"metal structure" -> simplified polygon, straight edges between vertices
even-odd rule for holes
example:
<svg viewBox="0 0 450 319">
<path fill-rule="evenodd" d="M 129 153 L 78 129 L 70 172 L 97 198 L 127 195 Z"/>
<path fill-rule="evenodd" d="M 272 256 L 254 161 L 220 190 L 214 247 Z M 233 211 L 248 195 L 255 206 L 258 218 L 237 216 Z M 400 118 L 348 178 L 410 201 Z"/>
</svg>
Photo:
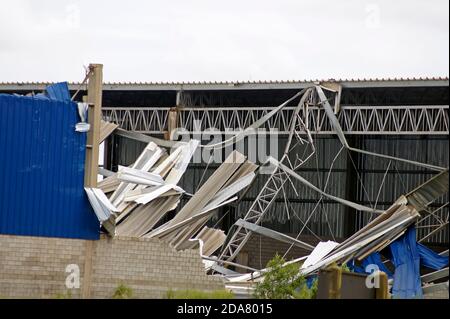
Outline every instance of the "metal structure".
<svg viewBox="0 0 450 319">
<path fill-rule="evenodd" d="M 276 167 L 270 175 L 266 183 L 263 187 L 247 213 L 243 219 L 246 222 L 252 223 L 256 225 L 260 224 L 263 217 L 270 207 L 274 202 L 288 179 L 286 173 Z M 246 243 L 252 233 L 252 231 L 242 226 L 237 226 L 236 229 L 231 228 L 229 234 L 231 234 L 223 247 L 219 256 L 219 260 L 224 261 L 231 261 L 235 259 L 237 255 Z"/>
<path fill-rule="evenodd" d="M 0 162 L 2 166 L 0 176 L 0 234 L 72 238 L 95 240 L 99 238 L 99 223 L 84 193 L 83 182 L 86 142 L 86 132 L 75 132 L 75 125 L 80 121 L 76 104 L 68 99 L 43 98 L 33 99 L 26 97 L 0 94 Z"/>
<path fill-rule="evenodd" d="M 332 198 L 340 203 L 354 208 L 358 210 L 366 210 L 358 204 L 339 199 L 333 196 L 326 195 L 324 192 L 295 173 L 295 170 L 306 162 L 312 155 L 315 151 L 313 139 L 308 139 L 312 149 L 312 153 L 297 163 L 298 153 L 291 145 L 294 137 L 298 139 L 294 146 L 303 141 L 299 134 L 301 132 L 311 138 L 310 127 L 303 122 L 302 119 L 307 123 L 309 106 L 314 100 L 312 92 L 308 90 L 301 99 L 299 105 L 292 114 L 291 121 L 289 125 L 289 136 L 284 154 L 279 162 L 275 163 L 275 168 L 270 175 L 268 180 L 260 192 L 247 213 L 244 217 L 242 221 L 258 225 L 276 198 L 284 188 L 292 175 L 299 179 L 324 196 Z M 235 229 L 231 229 L 228 235 L 228 239 L 224 245 L 218 259 L 226 261 L 231 261 L 235 259 L 240 251 L 248 240 L 252 232 L 249 228 L 235 224 Z M 343 147 L 350 151 L 383 157 L 385 156 L 377 153 L 369 152 L 349 146 L 343 132 L 337 117 L 333 113 L 330 106 L 329 99 L 318 85 L 313 92 L 317 92 L 319 100 L 315 104 L 321 106 L 327 114 L 326 115 L 336 132 Z M 427 236 L 448 225 L 448 214 L 445 220 L 436 217 L 433 212 L 428 212 L 437 220 L 438 224 L 433 226 L 438 228 L 436 230 L 426 226 L 430 233 Z M 314 213 L 315 209 L 309 213 L 306 221 L 303 221 L 304 226 L 297 236 L 300 236 L 303 230 L 307 225 Z M 397 129 L 403 126 L 405 116 L 400 123 L 396 122 L 394 124 Z M 290 159 L 290 155 L 296 155 L 296 160 L 294 164 Z M 422 163 L 406 161 L 410 164 L 422 166 Z M 389 157 L 393 160 L 398 161 L 405 161 L 404 159 L 393 157 Z M 376 203 L 370 218 L 372 218 L 376 208 Z M 301 118 L 299 110 L 304 110 Z M 417 130 L 417 126 L 412 125 L 413 130 Z M 425 205 L 428 206 L 431 202 L 427 200 Z M 448 176 L 448 172 L 446 174 L 438 176 Z"/>
<path fill-rule="evenodd" d="M 449 105 L 416 105 L 414 106 L 342 106 L 337 116 L 345 135 L 444 135 L 449 134 Z M 191 132 L 196 130 L 215 129 L 222 133 L 226 133 L 225 129 L 242 130 L 258 119 L 266 115 L 276 107 L 184 107 L 178 109 L 178 120 L 179 126 Z M 103 119 L 119 124 L 121 128 L 148 134 L 159 134 L 167 129 L 168 116 L 171 108 L 151 107 L 139 107 L 135 108 L 123 107 L 103 107 Z M 335 134 L 323 108 L 313 106 L 308 108 L 308 114 L 301 111 L 301 116 L 307 120 L 306 124 L 313 134 L 322 134 L 326 135 Z M 286 107 L 267 122 L 264 128 L 271 130 L 277 130 L 279 134 L 289 134 L 289 123 L 294 111 L 295 107 Z"/>
<path fill-rule="evenodd" d="M 168 116 L 176 114 L 177 125 L 191 132 L 213 128 L 225 135 L 231 130 L 241 130 L 273 110 L 277 104 L 302 89 L 320 84 L 342 85 L 341 107 L 335 111 L 340 126 L 352 145 L 359 148 L 448 167 L 448 143 L 449 125 L 448 78 L 387 79 L 235 82 L 173 83 L 105 83 L 103 87 L 103 118 L 116 123 L 125 129 L 161 137 L 170 128 Z M 363 205 L 385 209 L 397 195 L 409 190 L 429 178 L 434 173 L 430 170 L 412 168 L 407 165 L 376 159 L 360 154 L 351 156 L 344 151 L 331 162 L 340 145 L 330 121 L 322 107 L 311 103 L 308 107 L 299 109 L 298 114 L 312 134 L 316 145 L 315 160 L 299 166 L 297 171 L 331 194 L 352 200 Z M 278 171 L 267 180 L 267 175 L 258 177 L 254 187 L 233 211 L 234 218 L 242 218 L 250 212 L 256 199 L 262 196 L 261 207 L 253 207 L 264 212 L 263 216 L 278 219 L 273 225 L 266 218 L 264 226 L 288 233 L 297 233 L 305 228 L 309 233 L 343 238 L 366 224 L 372 216 L 364 212 L 349 210 L 343 205 L 322 197 L 298 184 L 296 180 L 289 180 L 283 171 Z M 428 243 L 448 243 L 448 205 L 437 210 L 449 200 L 447 196 L 430 208 L 431 213 L 419 221 L 418 233 L 420 238 Z M 142 144 L 115 135 L 107 144 L 108 158 L 106 168 L 117 169 L 117 165 L 129 165 L 141 150 Z M 263 125 L 266 130 L 276 130 L 279 135 L 279 144 L 283 146 L 289 142 L 290 122 L 296 109 L 294 102 L 285 107 Z M 192 185 L 202 183 L 204 170 L 213 171 L 214 165 L 195 164 L 188 169 L 182 187 L 189 192 L 194 192 Z M 0 92 L 21 93 L 37 92 L 45 87 L 46 83 L 0 83 Z M 316 208 L 317 201 L 321 201 L 310 226 L 304 226 L 309 214 Z M 291 213 L 285 226 L 287 205 L 283 198 L 287 198 Z M 72 92 L 80 88 L 80 84 L 75 83 L 68 85 Z M 305 138 L 305 130 L 298 130 L 298 135 Z M 265 201 L 272 197 L 272 203 L 266 207 Z M 265 189 L 264 194 L 259 194 L 260 189 Z"/>
<path fill-rule="evenodd" d="M 289 123 L 289 137 L 282 157 L 280 163 L 286 163 L 293 171 L 309 160 L 315 151 L 314 145 L 308 127 L 304 122 L 304 118 L 299 111 L 304 110 L 307 115 L 309 106 L 313 99 L 313 88 L 308 88 L 301 98 L 299 104 L 292 113 Z M 284 186 L 290 182 L 289 175 L 276 164 L 266 183 L 261 190 L 246 215 L 244 216 L 243 221 L 257 225 L 261 223 L 263 217 L 280 193 L 284 191 Z M 237 255 L 249 239 L 252 233 L 250 229 L 241 225 L 234 224 L 236 229 L 230 229 L 226 241 L 222 247 L 221 253 L 219 255 L 218 260 L 233 261 Z M 304 152 L 301 158 L 298 156 L 297 147 L 306 143 L 310 145 L 310 153 Z M 308 139 L 304 140 L 299 134 L 307 135 Z M 289 158 L 295 153 L 295 161 Z"/>
<path fill-rule="evenodd" d="M 383 146 L 392 147 L 391 142 L 372 144 L 370 138 L 418 138 L 416 145 L 409 143 L 413 149 L 407 147 L 398 149 L 404 158 L 421 158 L 425 162 L 431 159 L 422 158 L 423 152 L 418 157 L 408 153 L 417 148 L 423 151 L 433 144 L 432 136 L 440 139 L 448 135 L 448 104 L 422 105 L 341 105 L 339 112 L 336 115 L 344 133 L 350 138 L 354 137 L 356 142 L 368 140 L 370 148 Z M 313 199 L 302 188 L 296 194 L 295 187 L 286 187 L 286 174 L 282 171 L 278 171 L 267 180 L 259 181 L 255 189 L 263 190 L 258 194 L 247 197 L 239 208 L 238 217 L 260 222 L 264 216 L 283 216 L 287 205 L 281 197 L 288 198 L 290 209 L 295 210 L 304 217 L 297 218 L 301 228 L 313 234 L 318 231 L 315 226 L 304 226 L 305 220 L 308 220 L 307 212 L 316 211 L 316 204 L 306 202 L 322 200 L 313 220 L 319 215 L 323 216 L 324 230 L 332 236 L 343 236 L 365 225 L 370 219 L 367 213 L 357 211 L 346 213 L 344 206 L 322 198 Z M 340 179 L 330 192 L 344 196 L 340 189 L 350 182 L 346 176 L 343 181 L 341 172 L 348 172 L 348 163 L 355 165 L 356 174 L 355 181 L 358 185 L 353 191 L 355 201 L 369 206 L 378 205 L 381 209 L 386 208 L 394 199 L 375 193 L 385 189 L 386 194 L 396 194 L 395 187 L 400 181 L 402 188 L 413 187 L 432 172 L 424 170 L 413 171 L 409 168 L 381 161 L 379 165 L 389 165 L 391 169 L 370 165 L 374 160 L 367 161 L 365 157 L 359 155 L 353 164 L 349 159 L 343 162 L 340 158 L 337 170 L 331 168 L 326 180 L 331 176 L 331 180 Z M 275 107 L 198 106 L 188 106 L 201 103 L 221 104 L 219 97 L 201 98 L 202 94 L 196 93 L 197 97 L 193 99 L 181 98 L 180 104 L 186 105 L 177 107 L 177 121 L 179 126 L 191 132 L 214 128 L 221 134 L 229 133 L 229 130 L 243 130 L 255 121 L 271 112 Z M 115 122 L 126 129 L 157 136 L 168 129 L 168 113 L 173 108 L 163 107 L 106 107 L 103 114 L 105 119 Z M 338 142 L 329 138 L 336 133 L 323 108 L 312 103 L 306 108 L 300 108 L 297 115 L 303 119 L 323 151 L 323 147 Z M 429 240 L 435 233 L 434 240 L 442 241 L 447 236 L 448 206 L 432 215 L 420 221 L 419 237 Z M 277 130 L 282 144 L 287 142 L 290 126 L 296 107 L 286 106 L 261 126 L 268 130 Z M 236 257 L 232 250 L 242 246 L 246 243 L 238 240 L 249 236 L 247 231 L 239 229 L 226 257 Z M 299 170 L 313 173 L 317 171 L 309 165 L 299 166 Z M 187 174 L 192 178 L 191 171 L 196 170 L 202 171 L 206 168 L 201 166 L 190 169 Z M 392 148 L 377 150 L 385 154 L 390 154 Z M 299 208 L 297 201 L 305 201 L 305 207 Z M 349 219 L 356 219 L 353 226 L 347 226 Z M 305 130 L 298 130 L 298 135 L 305 136 Z M 325 137 L 324 144 L 317 137 Z M 381 177 L 373 181 L 372 175 Z M 190 181 L 185 187 L 189 190 Z M 327 166 L 321 168 L 329 170 Z M 348 227 L 348 231 L 341 230 Z M 439 220 L 436 222 L 435 214 Z M 279 196 L 282 191 L 284 196 Z"/>
</svg>

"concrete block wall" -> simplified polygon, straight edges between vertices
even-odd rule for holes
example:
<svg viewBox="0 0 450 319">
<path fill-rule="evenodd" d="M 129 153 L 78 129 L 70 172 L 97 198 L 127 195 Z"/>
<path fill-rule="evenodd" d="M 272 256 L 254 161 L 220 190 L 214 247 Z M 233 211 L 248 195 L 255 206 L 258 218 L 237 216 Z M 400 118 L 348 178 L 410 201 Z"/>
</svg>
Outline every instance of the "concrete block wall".
<svg viewBox="0 0 450 319">
<path fill-rule="evenodd" d="M 84 271 L 84 267 L 85 241 L 79 240 L 20 236 L 0 235 L 0 297 L 5 298 L 9 297 L 16 298 L 36 298 L 40 297 L 49 298 L 54 297 L 58 294 L 66 292 L 65 282 L 69 273 L 66 273 L 66 266 L 70 264 L 75 264 L 79 265 L 81 277 L 80 282 L 82 283 Z M 74 298 L 81 297 L 80 289 L 74 289 L 70 292 Z"/>
<path fill-rule="evenodd" d="M 118 285 L 123 284 L 133 289 L 133 297 L 140 298 L 161 298 L 170 289 L 196 289 L 210 291 L 224 288 L 224 284 L 220 278 L 205 275 L 203 264 L 197 250 L 175 251 L 166 244 L 155 239 L 116 238 L 112 239 L 104 236 L 99 241 L 22 236 L 0 235 L 0 298 L 54 298 L 62 294 L 67 295 L 69 291 L 72 298 L 111 298 Z M 72 289 L 66 288 L 66 280 L 70 273 L 66 271 L 66 267 L 72 264 L 78 265 L 80 287 Z"/>
<path fill-rule="evenodd" d="M 447 290 L 441 290 L 443 291 L 438 291 L 431 293 L 429 293 L 424 295 L 424 299 L 449 299 L 449 291 Z"/>
<path fill-rule="evenodd" d="M 122 283 L 132 288 L 135 296 L 145 298 L 160 298 L 170 289 L 193 289 L 210 291 L 224 288 L 223 281 L 219 278 L 205 275 L 203 264 L 198 251 L 194 249 L 181 251 L 175 251 L 165 243 L 154 239 L 147 239 L 125 238 L 113 239 L 105 237 L 96 243 L 92 265 L 92 273 L 91 298 L 103 298 L 111 296 L 117 286 Z M 115 274 L 111 279 L 110 273 Z"/>
</svg>

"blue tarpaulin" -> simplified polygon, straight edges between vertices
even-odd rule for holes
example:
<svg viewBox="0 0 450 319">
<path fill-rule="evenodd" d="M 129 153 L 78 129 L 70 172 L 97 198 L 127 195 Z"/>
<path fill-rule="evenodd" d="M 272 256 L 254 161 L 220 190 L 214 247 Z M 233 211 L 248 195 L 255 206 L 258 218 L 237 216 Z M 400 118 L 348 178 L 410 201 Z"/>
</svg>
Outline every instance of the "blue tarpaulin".
<svg viewBox="0 0 450 319">
<path fill-rule="evenodd" d="M 312 289 L 311 288 L 315 282 L 317 279 L 318 281 L 318 279 L 317 275 L 312 275 L 314 276 L 308 276 L 310 277 L 306 278 L 306 284 L 308 288 L 308 289 Z"/>
<path fill-rule="evenodd" d="M 421 264 L 422 266 L 436 270 L 442 269 L 443 268 L 449 264 L 449 260 L 448 256 L 442 256 L 436 253 L 427 247 L 419 243 L 418 242 L 417 246 L 421 260 Z"/>
<path fill-rule="evenodd" d="M 384 272 L 388 275 L 389 279 L 393 277 L 393 275 L 385 265 L 382 261 L 381 256 L 378 252 L 374 252 L 364 259 L 362 260 L 361 265 L 362 266 L 357 266 L 354 261 L 354 260 L 346 264 L 353 271 L 357 273 L 370 273 L 370 271 L 366 267 L 370 265 L 376 265 L 380 271 Z"/>
<path fill-rule="evenodd" d="M 394 282 L 392 293 L 395 298 L 422 298 L 422 293 L 420 273 L 420 265 L 436 270 L 438 270 L 448 265 L 448 256 L 441 256 L 433 251 L 422 245 L 416 241 L 416 230 L 414 226 L 412 226 L 407 230 L 406 234 L 394 242 L 390 245 L 391 259 L 395 267 Z"/>
<path fill-rule="evenodd" d="M 393 275 L 382 262 L 380 254 L 377 252 L 373 253 L 363 260 L 360 267 L 356 266 L 354 261 L 347 264 L 354 271 L 360 273 L 367 273 L 365 270 L 367 265 L 374 264 L 378 266 L 380 270 L 386 273 L 391 278 L 393 278 L 393 283 L 392 294 L 394 298 L 423 298 L 421 285 L 420 266 L 422 266 L 436 270 L 441 269 L 448 265 L 449 261 L 448 256 L 441 256 L 425 246 L 416 242 L 416 230 L 414 226 L 411 226 L 404 235 L 389 245 L 390 250 L 390 254 L 389 258 L 395 266 L 395 271 Z"/>
</svg>

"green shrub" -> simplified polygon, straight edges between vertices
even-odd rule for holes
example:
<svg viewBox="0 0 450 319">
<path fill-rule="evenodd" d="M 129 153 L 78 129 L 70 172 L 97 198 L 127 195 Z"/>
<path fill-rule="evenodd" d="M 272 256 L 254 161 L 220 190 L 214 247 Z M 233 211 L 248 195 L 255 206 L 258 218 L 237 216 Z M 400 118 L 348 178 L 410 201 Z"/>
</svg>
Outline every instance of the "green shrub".
<svg viewBox="0 0 450 319">
<path fill-rule="evenodd" d="M 72 294 L 70 290 L 69 290 L 64 293 L 58 293 L 55 295 L 55 299 L 70 299 L 72 298 Z"/>
<path fill-rule="evenodd" d="M 317 278 L 315 279 L 314 279 L 312 283 L 311 288 L 308 288 L 306 282 L 299 288 L 294 292 L 294 298 L 297 299 L 315 299 L 317 294 L 318 282 Z"/>
<path fill-rule="evenodd" d="M 231 292 L 226 290 L 217 290 L 210 292 L 203 291 L 197 290 L 168 290 L 163 298 L 170 299 L 233 299 L 235 295 Z"/>
<path fill-rule="evenodd" d="M 341 268 L 343 272 L 352 272 L 352 271 L 347 264 L 343 264 L 342 266 L 341 264 Z"/>
<path fill-rule="evenodd" d="M 267 266 L 268 270 L 261 282 L 257 283 L 254 294 L 255 298 L 264 299 L 292 299 L 296 298 L 301 299 L 309 299 L 314 298 L 317 290 L 317 280 L 315 280 L 311 289 L 308 289 L 305 278 L 299 274 L 299 266 L 295 264 L 292 264 L 284 266 L 285 260 L 277 254 L 273 259 L 268 262 Z"/>
<path fill-rule="evenodd" d="M 131 288 L 123 284 L 120 284 L 116 289 L 113 295 L 113 299 L 128 299 L 132 298 L 133 292 Z"/>
</svg>

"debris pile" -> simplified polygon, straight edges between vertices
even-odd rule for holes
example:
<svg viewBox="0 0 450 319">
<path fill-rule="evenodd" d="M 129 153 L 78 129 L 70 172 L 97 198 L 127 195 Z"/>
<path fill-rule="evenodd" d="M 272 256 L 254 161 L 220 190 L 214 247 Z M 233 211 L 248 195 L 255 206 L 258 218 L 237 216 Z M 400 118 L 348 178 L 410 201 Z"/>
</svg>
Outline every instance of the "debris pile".
<svg viewBox="0 0 450 319">
<path fill-rule="evenodd" d="M 307 250 L 309 254 L 287 262 L 287 264 L 299 263 L 300 274 L 307 277 L 316 276 L 319 271 L 333 264 L 344 265 L 377 261 L 382 270 L 388 272 L 379 254 L 389 248 L 393 251 L 395 246 L 410 234 L 419 220 L 429 214 L 429 205 L 448 191 L 448 169 L 437 166 L 355 148 L 349 145 L 330 104 L 332 98 L 324 93 L 326 89 L 332 94 L 337 92 L 321 86 L 314 86 L 303 90 L 255 122 L 247 129 L 223 142 L 209 145 L 200 145 L 199 141 L 179 142 L 161 140 L 134 132 L 125 131 L 110 123 L 102 122 L 102 141 L 114 131 L 119 135 L 149 143 L 132 166 L 122 168 L 116 173 L 101 169 L 100 173 L 107 177 L 98 183 L 98 188 L 86 188 L 86 192 L 94 210 L 104 229 L 112 236 L 121 236 L 155 238 L 165 241 L 178 250 L 199 247 L 207 271 L 226 280 L 230 289 L 249 290 L 254 281 L 263 280 L 266 269 L 258 270 L 235 262 L 236 257 L 253 232 Z M 308 127 L 308 109 L 309 105 L 322 106 L 344 150 L 405 163 L 438 172 L 432 178 L 408 193 L 401 196 L 386 210 L 370 207 L 327 193 L 325 188 L 318 187 L 299 174 L 298 168 L 305 164 L 315 153 L 314 141 Z M 259 166 L 234 150 L 194 194 L 188 194 L 178 185 L 196 149 L 204 147 L 213 150 L 221 150 L 241 139 L 252 129 L 260 127 L 290 102 L 297 98 L 301 100 L 291 117 L 289 138 L 283 155 L 280 160 L 270 157 L 263 165 L 271 173 L 267 175 L 267 180 L 245 216 L 237 220 L 227 234 L 222 230 L 205 226 L 218 209 L 237 200 L 241 192 L 251 186 Z M 324 198 L 375 216 L 367 225 L 342 242 L 322 241 L 315 247 L 300 240 L 289 236 L 259 225 L 264 215 L 278 196 L 285 193 L 285 187 L 293 186 L 292 179 L 320 195 L 319 203 Z M 438 257 L 433 251 L 427 251 L 430 260 L 438 261 L 433 264 L 437 271 L 448 264 L 448 257 Z M 405 272 L 395 261 L 397 256 L 389 256 L 395 268 L 391 281 Z M 310 152 L 305 152 L 301 157 L 295 147 L 299 145 L 308 145 Z M 419 271 L 408 268 L 407 272 L 420 282 Z M 404 297 L 400 292 L 404 288 L 397 279 L 395 292 Z M 181 196 L 190 198 L 183 207 L 179 207 Z M 168 212 L 179 209 L 178 213 L 168 220 Z M 238 273 L 233 267 L 250 271 L 246 274 Z M 335 110 L 339 108 L 339 101 L 335 95 Z"/>
<path fill-rule="evenodd" d="M 148 144 L 133 165 L 121 168 L 118 173 L 112 173 L 98 184 L 98 188 L 85 188 L 86 192 L 93 208 L 99 220 L 110 235 L 115 236 L 158 238 L 169 243 L 176 249 L 184 249 L 196 247 L 200 243 L 204 256 L 209 256 L 222 246 L 226 236 L 222 230 L 210 228 L 205 225 L 218 208 L 237 200 L 237 193 L 249 186 L 255 177 L 255 171 L 259 166 L 247 160 L 241 153 L 234 151 L 229 156 L 172 219 L 156 228 L 155 227 L 169 212 L 177 208 L 184 190 L 177 185 L 185 171 L 198 145 L 198 141 L 192 140 L 187 143 L 181 143 L 169 154 L 153 142 Z"/>
</svg>

